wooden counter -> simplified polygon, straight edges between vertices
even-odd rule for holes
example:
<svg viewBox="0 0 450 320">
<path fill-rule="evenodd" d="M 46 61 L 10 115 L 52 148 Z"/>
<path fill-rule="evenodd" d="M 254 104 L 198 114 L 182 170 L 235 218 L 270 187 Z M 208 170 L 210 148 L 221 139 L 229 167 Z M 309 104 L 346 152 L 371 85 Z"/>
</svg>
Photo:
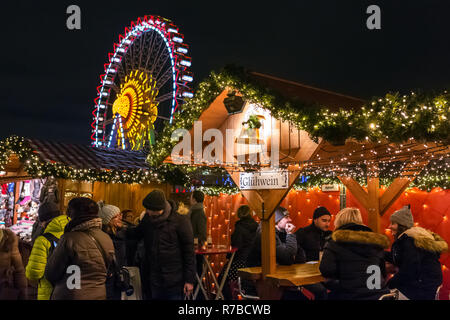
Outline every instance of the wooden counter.
<svg viewBox="0 0 450 320">
<path fill-rule="evenodd" d="M 263 280 L 261 267 L 242 268 L 238 270 L 238 275 L 243 279 L 254 281 L 259 295 L 261 299 L 277 299 L 281 298 L 283 291 L 286 287 L 295 287 L 317 283 L 324 281 L 324 279 L 319 270 L 319 263 L 310 264 L 307 263 L 303 264 L 294 264 L 289 266 L 277 265 L 276 272 L 267 275 Z"/>
</svg>

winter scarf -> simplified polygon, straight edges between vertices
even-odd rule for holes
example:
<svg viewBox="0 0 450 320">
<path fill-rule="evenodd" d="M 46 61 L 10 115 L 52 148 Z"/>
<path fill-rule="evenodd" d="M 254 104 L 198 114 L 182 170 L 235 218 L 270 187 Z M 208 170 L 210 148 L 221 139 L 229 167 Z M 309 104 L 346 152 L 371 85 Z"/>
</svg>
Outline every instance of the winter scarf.
<svg viewBox="0 0 450 320">
<path fill-rule="evenodd" d="M 169 203 L 169 202 L 166 201 L 164 210 L 162 214 L 157 216 L 153 216 L 149 215 L 150 220 L 150 223 L 154 224 L 158 224 L 166 220 L 169 216 L 171 212 L 171 208 L 172 209 Z"/>
</svg>

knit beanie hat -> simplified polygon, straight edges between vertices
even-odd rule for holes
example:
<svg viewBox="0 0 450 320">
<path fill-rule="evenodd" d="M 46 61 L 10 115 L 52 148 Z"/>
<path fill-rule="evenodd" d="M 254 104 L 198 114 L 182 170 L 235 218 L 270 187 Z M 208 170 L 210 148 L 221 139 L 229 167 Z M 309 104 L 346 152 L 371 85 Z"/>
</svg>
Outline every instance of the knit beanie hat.
<svg viewBox="0 0 450 320">
<path fill-rule="evenodd" d="M 322 206 L 315 209 L 313 215 L 313 220 L 314 220 L 324 215 L 329 215 L 331 216 L 330 212 L 324 207 Z"/>
<path fill-rule="evenodd" d="M 98 214 L 99 208 L 96 202 L 89 198 L 83 197 L 78 197 L 70 200 L 68 204 L 67 214 L 72 220 L 82 218 L 98 218 Z"/>
<path fill-rule="evenodd" d="M 275 224 L 276 224 L 282 219 L 287 216 L 289 216 L 289 213 L 286 208 L 280 207 L 278 207 L 275 211 Z"/>
<path fill-rule="evenodd" d="M 58 205 L 54 202 L 44 202 L 46 203 L 41 203 L 39 207 L 38 212 L 39 221 L 41 222 L 45 222 L 50 220 L 60 215 L 60 210 Z"/>
<path fill-rule="evenodd" d="M 143 205 L 146 209 L 154 211 L 157 211 L 165 209 L 166 203 L 166 199 L 165 195 L 163 191 L 158 189 L 155 189 L 146 196 L 143 201 Z"/>
<path fill-rule="evenodd" d="M 399 210 L 395 211 L 390 217 L 390 221 L 404 226 L 408 228 L 410 228 L 414 226 L 414 222 L 413 217 L 411 211 L 408 207 L 409 206 L 405 206 Z"/>
<path fill-rule="evenodd" d="M 99 207 L 99 216 L 102 220 L 103 225 L 108 225 L 113 218 L 118 214 L 120 214 L 120 209 L 117 207 L 113 205 L 107 205 L 102 201 L 96 202 Z"/>
</svg>

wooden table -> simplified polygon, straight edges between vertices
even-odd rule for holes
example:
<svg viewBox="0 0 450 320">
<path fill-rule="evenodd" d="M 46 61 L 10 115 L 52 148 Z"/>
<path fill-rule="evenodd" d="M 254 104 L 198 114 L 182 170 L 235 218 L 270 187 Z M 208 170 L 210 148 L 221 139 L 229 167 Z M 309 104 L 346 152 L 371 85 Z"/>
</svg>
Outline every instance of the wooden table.
<svg viewBox="0 0 450 320">
<path fill-rule="evenodd" d="M 294 264 L 289 266 L 281 265 L 277 265 L 276 272 L 268 275 L 264 278 L 263 277 L 261 267 L 242 268 L 238 270 L 238 275 L 244 279 L 254 281 L 260 299 L 279 300 L 282 295 L 284 290 L 289 287 L 297 287 L 321 282 L 325 279 L 321 274 L 319 270 L 319 263 L 314 263 Z"/>
</svg>

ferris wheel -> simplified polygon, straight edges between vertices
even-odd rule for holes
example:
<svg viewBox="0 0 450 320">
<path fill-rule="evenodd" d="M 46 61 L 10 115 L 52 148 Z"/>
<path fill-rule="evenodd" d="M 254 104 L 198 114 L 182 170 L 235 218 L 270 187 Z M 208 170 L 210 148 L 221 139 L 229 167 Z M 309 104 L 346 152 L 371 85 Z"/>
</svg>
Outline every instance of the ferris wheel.
<svg viewBox="0 0 450 320">
<path fill-rule="evenodd" d="M 93 112 L 92 133 L 91 137 L 93 146 L 131 150 L 140 150 L 154 143 L 157 134 L 164 126 L 172 123 L 173 116 L 185 98 L 190 98 L 194 95 L 190 85 L 193 80 L 193 74 L 188 70 L 191 65 L 191 59 L 188 55 L 188 45 L 184 43 L 184 37 L 170 20 L 157 16 L 146 16 L 130 23 L 130 28 L 125 28 L 124 34 L 119 36 L 119 42 L 114 44 L 114 51 L 109 54 L 109 62 L 104 65 L 106 71 L 101 77 L 101 85 L 97 87 L 98 95 L 95 100 L 95 108 Z"/>
</svg>

